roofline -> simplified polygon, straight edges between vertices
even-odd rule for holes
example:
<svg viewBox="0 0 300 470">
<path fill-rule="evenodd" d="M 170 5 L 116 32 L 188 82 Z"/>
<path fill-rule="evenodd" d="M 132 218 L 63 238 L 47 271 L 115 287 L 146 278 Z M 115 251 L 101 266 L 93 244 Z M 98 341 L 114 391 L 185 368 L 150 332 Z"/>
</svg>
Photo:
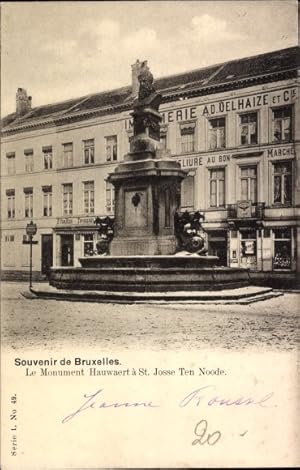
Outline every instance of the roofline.
<svg viewBox="0 0 300 470">
<path fill-rule="evenodd" d="M 160 76 L 155 79 L 155 83 L 157 80 L 164 79 L 173 78 L 182 75 L 191 73 L 196 72 L 200 70 L 206 70 L 213 67 L 219 67 L 223 65 L 227 65 L 235 62 L 238 61 L 246 60 L 260 57 L 264 55 L 269 55 L 278 52 L 287 51 L 290 49 L 298 48 L 300 51 L 300 45 L 294 45 L 296 46 L 291 46 L 287 48 L 282 49 L 278 49 L 271 51 L 262 53 L 255 55 L 249 56 L 245 56 L 238 58 L 228 60 L 228 61 L 216 63 L 211 64 L 204 67 L 200 67 L 182 72 L 164 76 Z"/>
<path fill-rule="evenodd" d="M 2 135 L 7 135 L 14 132 L 17 132 L 31 128 L 36 128 L 50 124 L 56 125 L 56 121 L 76 119 L 76 117 L 105 112 L 105 111 L 114 110 L 116 111 L 121 108 L 125 109 L 131 109 L 131 101 L 117 105 L 110 105 L 82 111 L 76 114 L 64 114 L 71 111 L 70 110 L 91 97 L 118 91 L 130 89 L 130 85 L 125 86 L 100 92 L 88 94 L 77 99 L 77 103 L 66 109 L 45 117 L 43 121 L 42 117 L 32 118 L 33 122 L 27 124 L 25 119 L 18 122 L 14 121 L 6 126 L 2 132 Z M 229 89 L 238 84 L 246 81 L 251 82 L 256 82 L 265 77 L 280 75 L 295 71 L 297 67 L 292 68 L 279 71 L 270 72 L 252 77 L 247 77 L 229 81 L 209 85 L 209 83 L 204 84 L 193 90 L 179 90 L 172 92 L 172 86 L 168 94 L 168 88 L 159 90 L 163 95 L 163 102 L 165 94 L 169 97 L 165 102 L 177 97 L 190 95 L 194 96 L 201 91 L 213 89 L 218 89 L 225 87 Z M 191 70 L 186 72 L 159 77 L 154 81 L 156 82 L 161 79 L 168 79 L 195 72 L 212 68 L 225 66 L 231 63 L 238 61 L 246 60 L 282 51 L 287 51 L 291 49 L 300 49 L 298 45 L 287 48 L 275 50 L 270 52 L 266 52 L 258 55 L 245 57 L 239 59 L 235 59 L 225 62 Z M 53 105 L 67 103 L 76 100 L 76 98 L 70 98 L 70 99 L 42 105 L 32 109 L 25 117 L 29 118 L 31 113 L 38 109 Z M 10 112 L 3 120 L 14 114 Z"/>
<path fill-rule="evenodd" d="M 155 82 L 162 79 L 168 79 L 178 77 L 182 75 L 191 73 L 196 72 L 202 70 L 206 70 L 213 67 L 219 67 L 223 65 L 227 65 L 234 62 L 239 61 L 251 59 L 253 58 L 271 54 L 276 52 L 285 51 L 295 48 L 300 48 L 299 44 L 288 48 L 282 49 L 278 49 L 256 55 L 238 58 L 232 59 L 224 62 L 220 62 L 215 64 L 211 64 L 203 67 L 199 67 L 182 72 L 174 73 L 174 74 L 158 76 L 155 80 Z M 77 98 L 76 97 L 68 98 L 67 100 L 57 101 L 41 105 L 31 109 L 27 116 L 32 112 L 42 107 L 46 107 L 61 104 L 67 103 L 78 99 L 78 105 L 80 101 L 82 101 L 95 95 L 100 95 L 105 93 L 116 92 L 130 88 L 131 88 L 131 84 L 116 88 L 106 89 L 102 91 L 98 92 L 91 93 L 81 96 Z M 14 113 L 10 113 L 2 119 L 4 119 Z"/>
</svg>

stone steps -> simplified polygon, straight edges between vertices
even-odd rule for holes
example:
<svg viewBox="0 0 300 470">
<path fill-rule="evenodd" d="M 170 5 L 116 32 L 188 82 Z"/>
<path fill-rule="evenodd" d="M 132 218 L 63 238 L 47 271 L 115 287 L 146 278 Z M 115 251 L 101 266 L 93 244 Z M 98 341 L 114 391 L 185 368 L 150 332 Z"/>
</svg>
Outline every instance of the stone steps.
<svg viewBox="0 0 300 470">
<path fill-rule="evenodd" d="M 30 291 L 23 292 L 22 295 L 27 298 L 34 299 L 46 299 L 83 302 L 116 303 L 149 303 L 164 304 L 173 302 L 185 304 L 202 304 L 219 303 L 223 304 L 232 303 L 248 304 L 253 302 L 265 300 L 282 295 L 281 292 L 275 292 L 270 288 L 250 286 L 240 288 L 217 291 L 200 291 L 186 292 L 182 291 L 174 292 L 112 292 L 110 291 L 70 290 L 57 289 L 53 287 L 44 285 L 46 287 L 34 288 Z"/>
</svg>

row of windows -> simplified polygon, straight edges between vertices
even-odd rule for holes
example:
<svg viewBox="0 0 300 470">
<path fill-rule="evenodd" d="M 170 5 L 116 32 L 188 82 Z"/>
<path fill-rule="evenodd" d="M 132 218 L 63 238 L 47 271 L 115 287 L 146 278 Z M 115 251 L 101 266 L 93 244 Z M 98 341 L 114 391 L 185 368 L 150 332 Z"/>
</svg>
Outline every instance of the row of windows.
<svg viewBox="0 0 300 470">
<path fill-rule="evenodd" d="M 275 205 L 286 205 L 288 206 L 292 204 L 292 162 L 289 161 L 285 162 L 279 162 L 273 163 L 272 181 L 272 203 Z M 225 186 L 226 176 L 226 168 L 217 168 L 209 170 L 209 208 L 221 208 L 226 206 L 226 190 Z M 258 201 L 258 178 L 256 165 L 244 166 L 240 168 L 239 184 L 240 190 L 239 199 L 243 201 L 250 201 L 255 205 Z M 189 176 L 182 182 L 181 201 L 181 206 L 185 208 L 194 207 L 194 176 Z"/>
<path fill-rule="evenodd" d="M 94 181 L 83 182 L 83 210 L 84 214 L 94 214 L 95 210 L 95 200 Z M 64 216 L 69 216 L 73 214 L 73 183 L 62 184 L 62 211 Z M 42 188 L 43 216 L 48 217 L 52 216 L 52 186 L 43 186 Z M 24 214 L 25 218 L 33 218 L 33 188 L 24 188 Z M 6 190 L 7 204 L 7 218 L 11 219 L 15 218 L 15 189 Z M 113 211 L 114 203 L 114 193 L 112 185 L 107 182 L 106 185 L 106 211 L 110 213 Z"/>
<path fill-rule="evenodd" d="M 288 106 L 273 110 L 272 129 L 272 137 L 271 141 L 274 143 L 289 142 L 292 138 L 292 106 Z M 258 129 L 258 113 L 255 112 L 239 115 L 239 140 L 238 145 L 253 145 L 258 144 L 259 140 Z M 208 138 L 208 150 L 216 150 L 226 148 L 226 117 L 209 119 Z M 196 123 L 180 124 L 180 151 L 184 154 L 196 151 Z M 118 144 L 117 135 L 105 137 L 106 159 L 107 162 L 117 161 L 118 157 Z M 68 168 L 72 167 L 74 163 L 74 151 L 72 142 L 62 143 L 61 168 Z M 83 164 L 90 165 L 95 163 L 95 143 L 94 139 L 83 140 Z M 45 170 L 49 170 L 53 168 L 53 153 L 52 146 L 47 146 L 42 148 L 43 156 L 43 166 Z M 29 173 L 34 171 L 34 156 L 33 149 L 28 149 L 24 151 L 25 164 L 24 164 L 25 172 Z M 7 155 L 7 173 L 12 176 L 16 171 L 15 164 L 15 153 L 10 151 Z M 164 128 L 161 133 L 161 148 L 167 148 L 167 130 Z"/>
<path fill-rule="evenodd" d="M 291 205 L 292 201 L 292 163 L 291 161 L 273 163 L 273 173 L 272 198 L 273 204 L 286 205 Z M 225 180 L 225 168 L 209 169 L 209 207 L 214 208 L 225 207 L 226 201 Z M 240 200 L 250 200 L 254 205 L 258 202 L 257 197 L 258 184 L 257 179 L 257 165 L 240 167 Z M 94 181 L 83 182 L 83 210 L 84 214 L 95 214 L 95 194 Z M 181 201 L 181 207 L 194 207 L 194 177 L 189 176 L 182 182 Z M 63 215 L 68 216 L 73 215 L 73 184 L 69 183 L 62 186 L 62 208 Z M 52 216 L 52 186 L 43 186 L 43 217 Z M 24 214 L 25 218 L 33 218 L 33 188 L 24 188 Z M 7 216 L 9 220 L 15 218 L 15 189 L 6 190 L 7 202 Z M 105 194 L 106 192 L 106 213 L 112 213 L 114 208 L 114 191 L 112 185 L 106 181 Z"/>
<path fill-rule="evenodd" d="M 290 142 L 292 138 L 292 107 L 288 106 L 280 109 L 273 110 L 272 129 L 272 143 Z M 245 146 L 258 144 L 259 140 L 258 129 L 258 112 L 250 112 L 252 113 L 242 114 L 239 117 L 238 145 Z M 208 136 L 208 150 L 214 150 L 226 148 L 226 117 L 217 118 L 209 119 Z M 196 138 L 195 140 L 196 130 L 195 125 L 184 125 L 180 127 L 181 139 L 181 152 L 185 153 L 196 151 Z M 166 136 L 164 136 L 163 145 L 167 145 Z"/>
<path fill-rule="evenodd" d="M 83 164 L 90 165 L 95 163 L 95 146 L 94 139 L 83 140 Z M 106 161 L 109 162 L 117 161 L 118 155 L 117 135 L 106 137 Z M 69 168 L 73 166 L 73 142 L 63 143 L 62 147 L 61 168 Z M 43 166 L 44 170 L 51 170 L 53 167 L 53 151 L 52 146 L 42 147 L 43 159 Z M 26 173 L 34 172 L 34 154 L 33 149 L 26 149 L 24 152 L 24 169 Z M 10 152 L 6 154 L 7 160 L 7 171 L 8 175 L 13 175 L 16 173 L 15 158 L 15 152 Z"/>
</svg>

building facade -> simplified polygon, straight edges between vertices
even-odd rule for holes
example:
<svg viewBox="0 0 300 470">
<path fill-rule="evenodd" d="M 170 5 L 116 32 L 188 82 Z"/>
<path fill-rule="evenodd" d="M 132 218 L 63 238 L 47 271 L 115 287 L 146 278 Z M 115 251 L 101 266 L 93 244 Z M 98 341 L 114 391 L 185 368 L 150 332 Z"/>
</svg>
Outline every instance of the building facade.
<svg viewBox="0 0 300 470">
<path fill-rule="evenodd" d="M 182 184 L 180 210 L 200 210 L 204 215 L 203 227 L 206 232 L 209 254 L 217 254 L 222 265 L 247 268 L 258 273 L 284 273 L 293 277 L 300 269 L 300 166 L 299 47 L 279 51 L 216 65 L 186 73 L 156 80 L 156 88 L 163 96 L 161 108 L 161 147 L 169 149 L 171 158 L 180 162 L 188 174 Z M 26 224 L 33 220 L 39 229 L 34 239 L 39 243 L 33 246 L 33 270 L 46 276 L 51 266 L 78 266 L 80 257 L 94 254 L 99 236 L 95 222 L 96 217 L 107 215 L 114 216 L 114 188 L 105 180 L 129 150 L 129 141 L 132 135 L 132 103 L 137 94 L 137 79 L 140 63 L 132 65 L 132 85 L 120 89 L 31 109 L 31 99 L 22 88 L 17 91 L 16 112 L 2 120 L 1 180 L 2 271 L 5 276 L 20 276 L 29 270 L 29 248 L 26 242 Z"/>
</svg>

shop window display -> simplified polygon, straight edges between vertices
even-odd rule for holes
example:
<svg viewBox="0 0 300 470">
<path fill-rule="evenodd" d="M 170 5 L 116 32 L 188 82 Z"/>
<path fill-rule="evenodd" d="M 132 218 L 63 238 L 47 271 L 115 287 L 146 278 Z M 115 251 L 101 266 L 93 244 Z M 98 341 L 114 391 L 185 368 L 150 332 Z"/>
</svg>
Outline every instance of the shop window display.
<svg viewBox="0 0 300 470">
<path fill-rule="evenodd" d="M 274 250 L 273 269 L 291 269 L 292 264 L 291 255 L 292 250 L 291 249 L 291 231 L 288 227 L 288 229 L 277 229 L 273 230 L 274 240 Z"/>
</svg>

